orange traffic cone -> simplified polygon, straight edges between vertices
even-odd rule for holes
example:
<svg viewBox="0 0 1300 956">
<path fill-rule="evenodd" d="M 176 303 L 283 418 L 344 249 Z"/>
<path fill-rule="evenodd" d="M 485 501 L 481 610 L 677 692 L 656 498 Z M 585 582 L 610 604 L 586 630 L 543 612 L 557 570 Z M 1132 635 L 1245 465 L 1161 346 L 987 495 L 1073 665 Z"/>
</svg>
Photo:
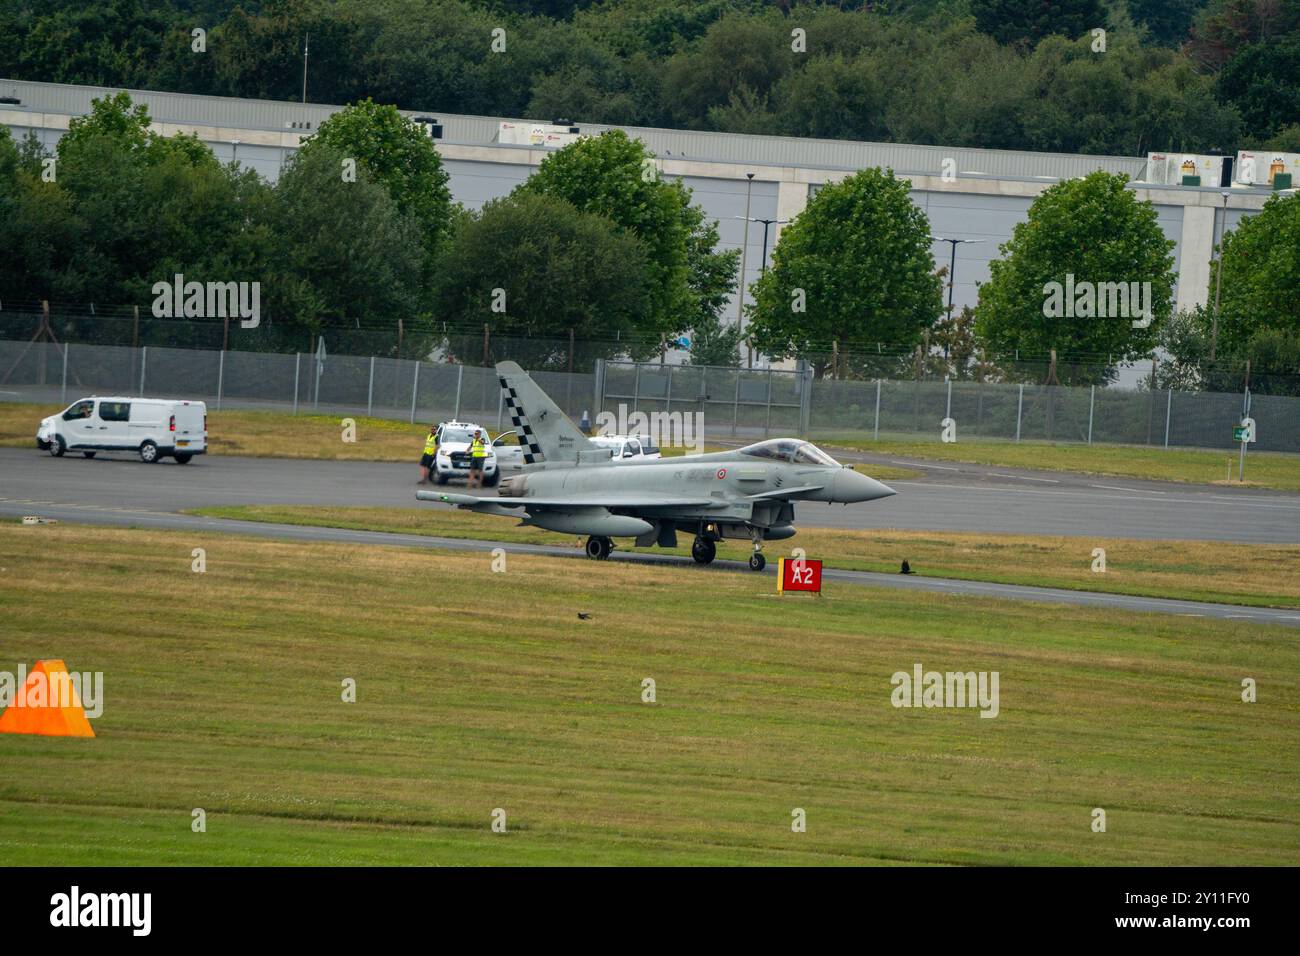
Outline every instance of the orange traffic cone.
<svg viewBox="0 0 1300 956">
<path fill-rule="evenodd" d="M 56 659 L 38 661 L 12 702 L 0 717 L 0 733 L 30 734 L 52 736 L 95 737 L 94 732 L 87 718 L 78 694 L 72 683 L 64 661 Z"/>
</svg>

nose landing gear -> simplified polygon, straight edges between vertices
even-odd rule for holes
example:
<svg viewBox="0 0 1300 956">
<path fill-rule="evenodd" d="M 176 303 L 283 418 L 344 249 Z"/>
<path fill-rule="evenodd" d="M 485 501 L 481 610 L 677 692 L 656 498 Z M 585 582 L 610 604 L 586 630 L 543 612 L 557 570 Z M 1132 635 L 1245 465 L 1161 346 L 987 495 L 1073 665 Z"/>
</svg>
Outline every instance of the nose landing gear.
<svg viewBox="0 0 1300 956">
<path fill-rule="evenodd" d="M 762 532 L 758 529 L 752 529 L 751 534 L 753 545 L 753 552 L 749 559 L 749 566 L 753 571 L 760 572 L 764 570 L 766 563 L 765 558 L 761 551 L 762 545 Z"/>
</svg>

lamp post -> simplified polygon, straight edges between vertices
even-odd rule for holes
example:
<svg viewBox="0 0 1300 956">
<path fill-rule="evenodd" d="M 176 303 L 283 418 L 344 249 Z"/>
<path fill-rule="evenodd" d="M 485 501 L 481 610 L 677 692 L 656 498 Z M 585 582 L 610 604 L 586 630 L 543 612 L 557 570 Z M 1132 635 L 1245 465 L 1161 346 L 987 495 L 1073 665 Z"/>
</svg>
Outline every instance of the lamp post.
<svg viewBox="0 0 1300 956">
<path fill-rule="evenodd" d="M 952 320 L 953 308 L 953 296 L 955 288 L 955 271 L 956 249 L 959 244 L 984 242 L 982 239 L 964 239 L 941 237 L 934 237 L 934 242 L 948 242 L 951 248 L 949 278 L 949 289 L 947 310 L 948 318 Z M 945 359 L 948 359 L 948 347 L 945 342 Z"/>
<path fill-rule="evenodd" d="M 768 235 L 770 226 L 777 224 L 785 224 L 788 220 L 768 219 L 747 216 L 743 217 L 747 223 L 745 229 L 747 238 L 750 222 L 762 223 L 764 227 L 762 249 L 762 258 L 760 264 L 760 275 L 765 274 L 767 257 Z M 753 351 L 751 344 L 748 348 L 748 366 L 752 368 Z"/>
<path fill-rule="evenodd" d="M 1219 311 L 1222 265 L 1223 260 L 1222 253 L 1223 234 L 1226 229 L 1226 217 L 1227 203 L 1231 193 L 1224 190 L 1221 194 L 1223 200 L 1221 216 L 1217 215 L 1215 219 L 1219 219 L 1218 240 L 1217 246 L 1218 250 L 1217 259 L 1214 306 L 1212 322 L 1212 337 L 1209 357 L 1211 362 L 1215 361 L 1217 346 L 1217 336 L 1219 321 Z"/>
</svg>

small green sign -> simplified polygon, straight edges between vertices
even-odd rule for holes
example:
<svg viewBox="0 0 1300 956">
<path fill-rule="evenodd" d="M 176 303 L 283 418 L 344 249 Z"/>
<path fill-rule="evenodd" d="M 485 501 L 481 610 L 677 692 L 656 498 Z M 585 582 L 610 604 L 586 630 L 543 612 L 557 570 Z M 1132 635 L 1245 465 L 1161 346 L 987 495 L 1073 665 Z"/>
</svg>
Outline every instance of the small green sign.
<svg viewBox="0 0 1300 956">
<path fill-rule="evenodd" d="M 1237 442 L 1242 442 L 1246 440 L 1247 428 L 1243 426 L 1235 426 L 1233 429 L 1233 440 Z"/>
</svg>

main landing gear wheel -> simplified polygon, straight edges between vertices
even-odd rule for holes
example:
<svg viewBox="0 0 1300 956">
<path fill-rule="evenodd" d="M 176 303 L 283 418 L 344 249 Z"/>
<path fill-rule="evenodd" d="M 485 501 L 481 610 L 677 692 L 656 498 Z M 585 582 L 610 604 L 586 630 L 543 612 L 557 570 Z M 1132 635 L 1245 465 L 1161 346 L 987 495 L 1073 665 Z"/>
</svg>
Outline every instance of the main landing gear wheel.
<svg viewBox="0 0 1300 956">
<path fill-rule="evenodd" d="M 754 552 L 749 559 L 749 566 L 752 570 L 760 572 L 765 568 L 766 563 L 764 555 L 760 552 Z"/>
<path fill-rule="evenodd" d="M 692 556 L 697 563 L 704 564 L 708 564 L 712 562 L 716 556 L 716 546 L 714 542 L 706 539 L 697 538 L 692 545 Z"/>
<path fill-rule="evenodd" d="M 612 550 L 612 542 L 609 538 L 605 537 L 590 536 L 587 540 L 585 550 L 588 557 L 597 560 L 604 560 L 608 558 Z"/>
</svg>

